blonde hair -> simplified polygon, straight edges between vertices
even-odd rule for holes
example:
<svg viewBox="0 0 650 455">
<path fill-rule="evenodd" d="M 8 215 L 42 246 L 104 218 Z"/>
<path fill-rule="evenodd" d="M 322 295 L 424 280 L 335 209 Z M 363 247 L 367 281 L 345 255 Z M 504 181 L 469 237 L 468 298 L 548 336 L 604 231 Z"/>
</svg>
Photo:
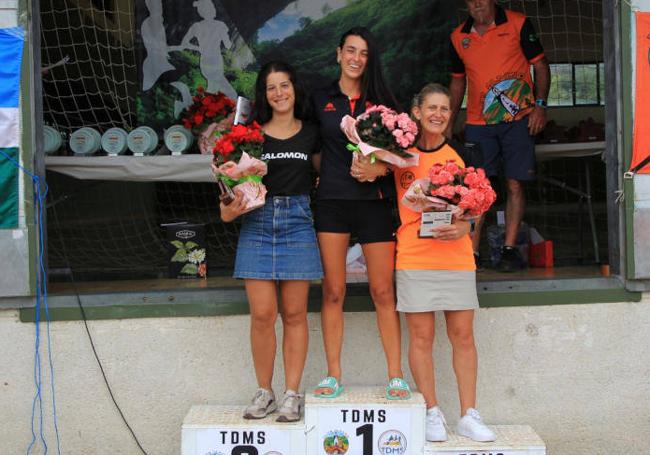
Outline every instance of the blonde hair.
<svg viewBox="0 0 650 455">
<path fill-rule="evenodd" d="M 431 94 L 443 94 L 451 100 L 451 95 L 449 89 L 441 84 L 437 83 L 428 83 L 413 97 L 411 105 L 411 109 L 414 107 L 418 107 L 422 105 L 426 97 Z"/>
</svg>

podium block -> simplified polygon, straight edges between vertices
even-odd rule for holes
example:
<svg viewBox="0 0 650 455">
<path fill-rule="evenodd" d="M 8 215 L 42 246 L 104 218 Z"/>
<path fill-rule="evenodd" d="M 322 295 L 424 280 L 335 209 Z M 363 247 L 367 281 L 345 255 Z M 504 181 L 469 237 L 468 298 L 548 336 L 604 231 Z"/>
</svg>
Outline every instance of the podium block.
<svg viewBox="0 0 650 455">
<path fill-rule="evenodd" d="M 534 431 L 530 426 L 522 425 L 495 425 L 490 427 L 497 435 L 496 441 L 484 443 L 476 442 L 466 438 L 456 435 L 454 432 L 450 432 L 448 441 L 440 443 L 436 443 L 426 442 L 424 450 L 424 455 L 546 455 L 546 448 L 544 442 Z"/>
<path fill-rule="evenodd" d="M 181 433 L 181 455 L 277 455 L 304 454 L 306 445 L 305 436 L 305 420 L 293 423 L 276 423 L 277 412 L 263 419 L 255 420 L 247 420 L 242 418 L 244 406 L 220 406 L 198 405 L 192 407 L 183 422 Z"/>
<path fill-rule="evenodd" d="M 306 396 L 305 419 L 294 423 L 276 423 L 277 412 L 261 420 L 246 420 L 242 418 L 244 406 L 219 406 L 201 405 L 193 406 L 183 421 L 181 449 L 181 455 L 417 455 L 546 455 L 546 448 L 544 443 L 531 427 L 523 425 L 490 426 L 498 436 L 496 442 L 480 443 L 458 436 L 451 430 L 448 441 L 441 443 L 426 442 L 424 427 L 426 408 L 422 395 L 414 392 L 412 400 L 387 400 L 384 396 L 384 389 L 379 387 L 349 388 L 337 399 L 326 399 Z"/>
<path fill-rule="evenodd" d="M 341 396 L 334 399 L 319 398 L 311 396 L 306 397 L 305 416 L 307 443 L 307 454 L 329 455 L 334 454 L 357 455 L 410 455 L 421 454 L 424 443 L 424 422 L 426 410 L 425 403 L 421 395 L 415 392 L 411 400 L 387 400 L 384 395 L 385 391 L 383 387 L 368 387 L 364 388 L 347 388 Z"/>
</svg>

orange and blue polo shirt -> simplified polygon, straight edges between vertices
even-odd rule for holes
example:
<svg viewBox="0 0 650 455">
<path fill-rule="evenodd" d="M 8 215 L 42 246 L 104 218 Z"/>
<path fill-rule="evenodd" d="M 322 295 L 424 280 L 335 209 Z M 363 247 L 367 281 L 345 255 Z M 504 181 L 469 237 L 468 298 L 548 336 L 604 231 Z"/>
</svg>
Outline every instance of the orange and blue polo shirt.
<svg viewBox="0 0 650 455">
<path fill-rule="evenodd" d="M 467 123 L 475 125 L 495 124 L 521 119 L 531 111 L 535 104 L 535 97 L 530 69 L 530 65 L 544 57 L 544 51 L 531 22 L 523 14 L 503 9 L 497 5 L 494 24 L 482 36 L 473 29 L 474 20 L 470 17 L 450 34 L 451 43 L 450 50 L 452 77 L 467 77 L 468 83 L 467 114 Z"/>
</svg>

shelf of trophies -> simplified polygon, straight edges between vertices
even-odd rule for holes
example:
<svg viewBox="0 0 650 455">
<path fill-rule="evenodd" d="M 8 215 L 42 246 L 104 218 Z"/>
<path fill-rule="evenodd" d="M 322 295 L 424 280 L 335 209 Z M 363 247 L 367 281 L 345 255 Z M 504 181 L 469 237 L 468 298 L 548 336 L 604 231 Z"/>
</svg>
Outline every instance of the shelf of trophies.
<svg viewBox="0 0 650 455">
<path fill-rule="evenodd" d="M 78 179 L 99 180 L 152 181 L 215 182 L 210 164 L 218 142 L 228 136 L 233 136 L 238 128 L 244 129 L 251 112 L 251 102 L 242 96 L 235 102 L 220 94 L 209 94 L 202 91 L 194 99 L 194 103 L 182 111 L 181 124 L 171 125 L 160 133 L 148 126 L 138 126 L 129 132 L 119 127 L 110 128 L 102 133 L 91 127 L 79 128 L 67 136 L 49 125 L 43 126 L 43 138 L 46 168 Z M 252 129 L 259 130 L 259 126 L 254 121 Z"/>
<path fill-rule="evenodd" d="M 274 414 L 259 420 L 246 420 L 242 418 L 243 406 L 196 405 L 191 408 L 182 425 L 182 455 L 201 455 L 212 454 L 235 455 L 321 455 L 338 454 L 361 455 L 404 455 L 408 454 L 449 455 L 491 454 L 512 455 L 545 455 L 546 451 L 544 443 L 529 426 L 493 426 L 498 440 L 488 443 L 477 443 L 450 433 L 449 440 L 443 443 L 425 443 L 425 404 L 421 395 L 415 392 L 410 400 L 402 401 L 385 399 L 383 387 L 357 387 L 347 389 L 339 398 L 327 399 L 306 396 L 304 418 L 297 422 L 289 424 L 276 422 Z"/>
<path fill-rule="evenodd" d="M 186 154 L 193 145 L 194 137 L 191 131 L 179 125 L 174 125 L 164 132 L 161 146 L 158 135 L 153 129 L 145 126 L 136 128 L 129 133 L 120 128 L 112 128 L 101 134 L 97 130 L 90 128 L 81 128 L 70 135 L 66 151 L 72 154 L 68 156 L 54 156 L 64 148 L 62 135 L 49 125 L 44 127 L 45 166 L 49 170 L 65 174 L 78 179 L 91 180 L 158 181 L 212 182 L 214 178 L 210 168 L 211 154 Z"/>
</svg>

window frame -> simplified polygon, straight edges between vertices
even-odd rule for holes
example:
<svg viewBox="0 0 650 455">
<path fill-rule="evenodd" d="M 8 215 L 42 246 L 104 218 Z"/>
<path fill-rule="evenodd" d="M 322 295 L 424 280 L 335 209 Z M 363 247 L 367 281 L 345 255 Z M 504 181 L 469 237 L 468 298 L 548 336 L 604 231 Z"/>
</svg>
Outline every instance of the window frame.
<svg viewBox="0 0 650 455">
<path fill-rule="evenodd" d="M 604 73 L 604 58 L 603 61 L 592 61 L 570 62 L 565 61 L 549 63 L 551 74 L 553 74 L 552 70 L 554 65 L 571 65 L 571 94 L 572 104 L 554 104 L 549 93 L 548 107 L 553 109 L 564 108 L 600 107 L 605 105 L 605 100 L 601 96 L 601 86 L 604 87 L 604 78 L 601 77 L 601 68 Z M 576 74 L 576 67 L 582 66 L 586 67 L 594 64 L 596 71 L 596 82 L 595 93 L 597 101 L 596 103 L 577 103 Z M 551 75 L 551 83 L 553 79 Z"/>
</svg>

